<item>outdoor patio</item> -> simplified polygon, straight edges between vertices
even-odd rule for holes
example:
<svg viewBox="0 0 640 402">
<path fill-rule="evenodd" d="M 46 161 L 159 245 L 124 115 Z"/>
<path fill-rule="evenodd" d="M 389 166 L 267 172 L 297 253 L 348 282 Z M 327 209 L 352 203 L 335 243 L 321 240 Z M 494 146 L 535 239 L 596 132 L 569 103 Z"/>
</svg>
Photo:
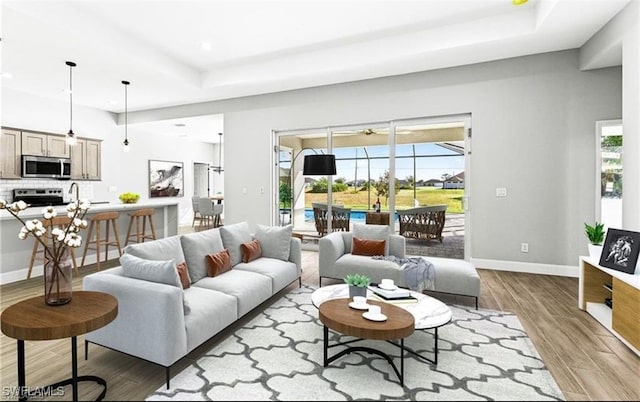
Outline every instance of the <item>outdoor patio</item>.
<svg viewBox="0 0 640 402">
<path fill-rule="evenodd" d="M 428 241 L 406 238 L 406 251 L 408 255 L 418 255 L 464 259 L 464 214 L 455 214 L 451 213 L 446 215 L 444 228 L 442 233 L 443 237 L 442 244 L 438 241 Z M 317 232 L 313 221 L 306 221 L 301 225 L 297 225 L 294 229 L 294 233 L 302 236 L 302 248 L 308 250 L 317 250 L 320 237 Z M 396 222 L 395 229 L 395 234 L 399 233 L 399 226 Z M 354 221 L 351 221 L 351 226 L 353 226 Z"/>
</svg>

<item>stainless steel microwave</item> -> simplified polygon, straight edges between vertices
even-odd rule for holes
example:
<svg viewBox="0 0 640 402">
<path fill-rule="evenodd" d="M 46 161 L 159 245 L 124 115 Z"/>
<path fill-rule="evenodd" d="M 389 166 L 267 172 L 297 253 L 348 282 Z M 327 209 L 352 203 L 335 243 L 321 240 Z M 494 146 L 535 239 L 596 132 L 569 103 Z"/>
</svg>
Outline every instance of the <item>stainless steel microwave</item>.
<svg viewBox="0 0 640 402">
<path fill-rule="evenodd" d="M 70 158 L 63 158 L 27 155 L 22 155 L 22 178 L 46 178 L 66 180 L 71 178 L 71 162 Z"/>
</svg>

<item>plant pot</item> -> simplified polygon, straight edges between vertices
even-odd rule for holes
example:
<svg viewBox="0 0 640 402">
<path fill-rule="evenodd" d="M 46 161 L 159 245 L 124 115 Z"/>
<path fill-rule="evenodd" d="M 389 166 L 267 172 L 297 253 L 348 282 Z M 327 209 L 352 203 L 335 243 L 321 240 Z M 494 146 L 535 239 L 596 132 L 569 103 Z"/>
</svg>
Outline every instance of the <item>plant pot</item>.
<svg viewBox="0 0 640 402">
<path fill-rule="evenodd" d="M 349 297 L 352 298 L 355 296 L 361 296 L 366 297 L 367 292 L 367 288 L 365 287 L 351 286 L 350 284 L 349 289 Z"/>
<path fill-rule="evenodd" d="M 597 261 L 599 261 L 603 249 L 603 245 L 588 244 L 589 256 L 593 259 Z"/>
</svg>

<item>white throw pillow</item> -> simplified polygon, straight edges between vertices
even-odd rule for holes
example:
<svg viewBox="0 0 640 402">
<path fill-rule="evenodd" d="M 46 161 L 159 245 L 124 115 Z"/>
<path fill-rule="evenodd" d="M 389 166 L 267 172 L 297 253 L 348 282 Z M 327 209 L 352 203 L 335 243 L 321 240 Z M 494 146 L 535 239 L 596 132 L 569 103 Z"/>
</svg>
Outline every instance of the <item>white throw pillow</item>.
<svg viewBox="0 0 640 402">
<path fill-rule="evenodd" d="M 290 249 L 292 230 L 292 225 L 288 225 L 283 227 L 275 226 L 267 226 L 258 224 L 255 237 L 260 243 L 263 257 L 279 259 L 285 261 L 289 260 Z"/>
<path fill-rule="evenodd" d="M 222 226 L 220 229 L 220 233 L 223 242 L 224 248 L 228 249 L 231 259 L 231 265 L 234 266 L 242 261 L 242 253 L 241 246 L 243 243 L 247 243 L 253 240 L 250 233 L 248 223 L 246 222 L 241 222 L 239 223 Z"/>
<path fill-rule="evenodd" d="M 385 240 L 385 256 L 389 256 L 389 226 L 385 225 L 362 224 L 358 223 L 354 223 L 353 227 L 352 236 L 360 239 L 377 240 Z M 352 249 L 353 247 L 353 240 L 352 242 Z"/>
<path fill-rule="evenodd" d="M 130 254 L 124 253 L 119 260 L 122 267 L 124 276 L 132 278 L 165 284 L 177 287 L 182 289 L 180 278 L 176 266 L 176 262 L 172 260 L 160 261 L 143 259 Z M 184 298 L 184 291 L 183 294 L 183 307 L 185 316 L 190 313 L 190 307 Z"/>
</svg>

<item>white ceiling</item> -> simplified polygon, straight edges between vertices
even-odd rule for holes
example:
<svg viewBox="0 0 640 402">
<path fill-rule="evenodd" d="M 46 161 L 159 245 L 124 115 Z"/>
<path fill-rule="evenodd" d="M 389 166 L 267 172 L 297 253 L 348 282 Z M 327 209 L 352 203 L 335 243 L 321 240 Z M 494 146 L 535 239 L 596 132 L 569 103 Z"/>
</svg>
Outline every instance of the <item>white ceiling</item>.
<svg viewBox="0 0 640 402">
<path fill-rule="evenodd" d="M 17 90 L 61 100 L 68 100 L 69 70 L 64 61 L 74 61 L 78 65 L 73 71 L 74 103 L 119 113 L 124 110 L 123 80 L 131 81 L 128 91 L 128 111 L 132 111 L 258 94 L 386 76 L 579 47 L 627 4 L 630 0 L 530 0 L 525 5 L 514 6 L 510 0 L 334 1 L 239 1 L 165 1 L 143 0 L 44 1 L 4 0 L 1 7 L 2 85 Z"/>
</svg>

